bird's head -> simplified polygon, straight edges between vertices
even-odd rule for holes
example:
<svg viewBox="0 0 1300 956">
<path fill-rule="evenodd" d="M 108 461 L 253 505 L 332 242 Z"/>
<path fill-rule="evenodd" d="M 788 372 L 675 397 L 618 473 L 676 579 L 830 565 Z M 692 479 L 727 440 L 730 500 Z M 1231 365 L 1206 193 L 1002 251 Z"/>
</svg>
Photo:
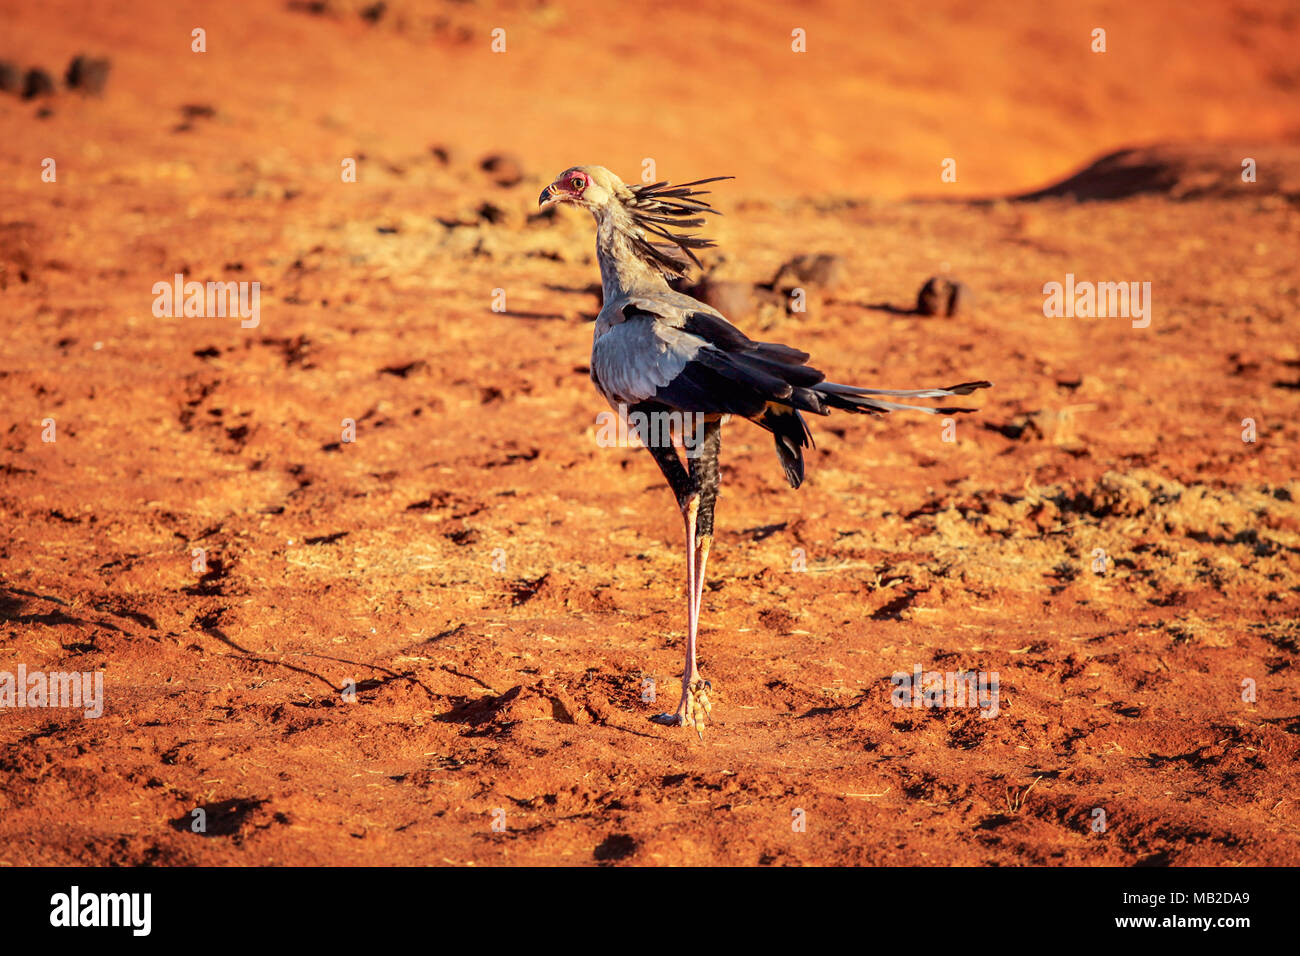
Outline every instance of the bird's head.
<svg viewBox="0 0 1300 956">
<path fill-rule="evenodd" d="M 666 182 L 629 186 L 603 166 L 574 166 L 566 170 L 543 190 L 539 198 L 539 209 L 567 202 L 588 209 L 599 223 L 610 223 L 625 236 L 632 253 L 666 277 L 684 276 L 688 263 L 700 264 L 694 250 L 713 246 L 710 240 L 674 231 L 704 225 L 703 213 L 717 214 L 701 196 L 709 194 L 695 187 L 733 177 L 715 177 L 674 186 Z"/>
<path fill-rule="evenodd" d="M 545 208 L 558 203 L 571 203 L 595 211 L 605 207 L 615 200 L 626 201 L 632 197 L 631 191 L 622 180 L 609 170 L 600 166 L 575 166 L 566 170 L 543 190 L 539 198 L 539 208 Z"/>
</svg>

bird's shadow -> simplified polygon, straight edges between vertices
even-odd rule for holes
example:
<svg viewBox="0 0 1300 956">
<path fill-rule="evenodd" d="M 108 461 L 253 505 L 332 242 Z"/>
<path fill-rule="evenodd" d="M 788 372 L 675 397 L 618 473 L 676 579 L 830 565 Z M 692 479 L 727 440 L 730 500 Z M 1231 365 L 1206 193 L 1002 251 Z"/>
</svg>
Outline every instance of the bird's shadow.
<svg viewBox="0 0 1300 956">
<path fill-rule="evenodd" d="M 202 632 L 220 641 L 239 653 L 231 656 L 254 663 L 274 665 L 311 678 L 326 686 L 334 693 L 342 693 L 347 686 L 337 686 L 326 676 L 309 668 L 261 656 L 237 643 L 216 626 L 202 627 Z M 397 681 L 406 681 L 420 688 L 432 699 L 438 699 L 437 695 L 423 682 L 410 673 L 398 672 L 384 666 L 322 654 L 302 654 L 306 657 L 313 657 L 377 671 L 384 676 L 357 681 L 354 686 L 354 691 L 364 691 L 376 689 Z"/>
<path fill-rule="evenodd" d="M 572 294 L 578 294 L 593 295 L 599 298 L 603 296 L 603 288 L 598 284 L 590 283 L 579 286 L 564 285 L 556 283 L 547 283 L 544 287 L 550 291 Z"/>
<path fill-rule="evenodd" d="M 904 308 L 888 303 L 882 302 L 878 303 L 867 304 L 865 308 L 872 310 L 898 315 L 918 316 L 922 314 L 915 308 Z"/>
<path fill-rule="evenodd" d="M 566 321 L 566 316 L 559 313 L 517 310 L 506 310 L 500 313 L 500 314 L 514 318 L 534 320 L 561 321 Z"/>
</svg>

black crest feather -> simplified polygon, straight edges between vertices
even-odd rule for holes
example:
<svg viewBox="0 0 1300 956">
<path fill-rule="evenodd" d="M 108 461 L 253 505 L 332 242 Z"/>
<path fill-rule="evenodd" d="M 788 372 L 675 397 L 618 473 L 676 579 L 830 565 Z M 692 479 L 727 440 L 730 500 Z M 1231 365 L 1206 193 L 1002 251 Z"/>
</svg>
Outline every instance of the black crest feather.
<svg viewBox="0 0 1300 956">
<path fill-rule="evenodd" d="M 681 229 L 695 229 L 705 224 L 702 214 L 722 215 L 701 197 L 710 193 L 694 188 L 706 184 L 735 178 L 730 176 L 721 176 L 675 185 L 664 182 L 629 187 L 632 197 L 624 204 L 641 233 L 632 237 L 633 250 L 646 263 L 659 270 L 667 277 L 684 277 L 690 261 L 701 267 L 694 250 L 715 246 L 712 240 L 675 231 Z M 666 241 L 657 243 L 654 236 Z"/>
</svg>

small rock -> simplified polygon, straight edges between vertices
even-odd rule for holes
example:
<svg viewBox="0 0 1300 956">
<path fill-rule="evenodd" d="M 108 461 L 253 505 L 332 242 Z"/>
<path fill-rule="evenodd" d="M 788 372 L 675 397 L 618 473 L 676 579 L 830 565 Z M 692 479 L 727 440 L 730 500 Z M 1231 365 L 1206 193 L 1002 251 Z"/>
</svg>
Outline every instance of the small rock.
<svg viewBox="0 0 1300 956">
<path fill-rule="evenodd" d="M 477 206 L 475 213 L 478 219 L 490 225 L 505 225 L 511 227 L 516 227 L 521 224 L 519 215 L 513 210 L 509 210 L 486 200 Z"/>
<path fill-rule="evenodd" d="M 23 99 L 31 99 L 41 96 L 53 95 L 55 91 L 54 81 L 46 71 L 38 68 L 31 68 L 25 75 L 22 94 Z"/>
<path fill-rule="evenodd" d="M 22 86 L 22 75 L 18 66 L 10 61 L 0 60 L 0 92 L 17 94 L 21 92 Z"/>
<path fill-rule="evenodd" d="M 387 4 L 382 0 L 379 1 L 363 8 L 360 12 L 360 16 L 365 20 L 371 23 L 377 23 L 384 15 L 387 10 Z"/>
<path fill-rule="evenodd" d="M 104 91 L 111 65 L 107 58 L 92 58 L 83 54 L 76 57 L 70 63 L 66 72 L 66 82 L 69 88 L 78 90 L 89 95 L 101 96 Z"/>
<path fill-rule="evenodd" d="M 695 284 L 680 282 L 674 284 L 674 288 L 703 302 L 717 310 L 734 323 L 748 323 L 767 322 L 788 312 L 787 297 L 764 286 L 741 281 L 722 280 L 705 277 Z"/>
<path fill-rule="evenodd" d="M 742 321 L 754 313 L 753 288 L 750 283 L 735 281 L 703 279 L 686 293 L 709 305 L 734 321 Z"/>
<path fill-rule="evenodd" d="M 927 281 L 918 294 L 916 311 L 920 314 L 930 316 L 952 316 L 957 314 L 959 310 L 969 305 L 969 291 L 963 283 L 949 280 L 943 277 L 933 276 Z"/>
<path fill-rule="evenodd" d="M 998 432 L 1012 441 L 1025 441 L 1044 440 L 1045 434 L 1042 422 L 1044 417 L 1042 412 L 1035 411 L 1015 417 L 1007 423 L 1001 424 L 987 422 L 982 425 L 985 429 Z"/>
<path fill-rule="evenodd" d="M 798 255 L 784 263 L 778 270 L 770 285 L 773 290 L 797 287 L 810 287 L 826 290 L 832 289 L 842 283 L 844 274 L 844 265 L 842 257 L 828 253 Z"/>
<path fill-rule="evenodd" d="M 493 154 L 484 158 L 480 163 L 480 167 L 498 186 L 511 187 L 520 183 L 524 179 L 523 167 L 516 158 L 507 154 Z"/>
<path fill-rule="evenodd" d="M 441 166 L 448 166 L 452 158 L 450 149 L 443 145 L 434 145 L 430 147 L 430 152 L 433 157 Z"/>
</svg>

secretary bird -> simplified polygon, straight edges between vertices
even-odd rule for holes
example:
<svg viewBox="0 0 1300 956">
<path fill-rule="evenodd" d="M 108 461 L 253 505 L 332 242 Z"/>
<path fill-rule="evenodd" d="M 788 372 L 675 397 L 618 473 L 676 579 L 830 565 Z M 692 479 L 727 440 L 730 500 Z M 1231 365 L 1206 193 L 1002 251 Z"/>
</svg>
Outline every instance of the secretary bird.
<svg viewBox="0 0 1300 956">
<path fill-rule="evenodd" d="M 661 724 L 692 727 L 702 739 L 706 715 L 711 714 L 710 683 L 700 678 L 697 666 L 697 635 L 706 565 L 712 544 L 715 502 L 718 494 L 721 424 L 731 416 L 741 416 L 773 434 L 776 452 L 790 486 L 798 489 L 804 477 L 803 449 L 813 444 L 801 411 L 827 416 L 831 409 L 857 413 L 915 410 L 933 414 L 952 414 L 975 409 L 905 405 L 879 396 L 930 399 L 969 394 L 991 384 L 982 380 L 943 388 L 904 390 L 868 389 L 826 382 L 822 372 L 807 365 L 809 354 L 781 344 L 754 342 L 710 306 L 668 286 L 670 278 L 684 278 L 690 262 L 700 266 L 695 250 L 713 246 L 712 240 L 673 231 L 703 226 L 702 212 L 716 214 L 696 187 L 733 177 L 716 177 L 673 186 L 665 182 L 630 187 L 603 166 L 576 166 L 566 170 L 540 193 L 539 208 L 565 202 L 590 210 L 595 220 L 604 305 L 596 318 L 590 373 L 597 389 L 620 414 L 643 413 L 642 422 L 660 416 L 697 417 L 704 423 L 685 468 L 670 440 L 641 436 L 672 489 L 686 526 L 687 630 L 681 699 L 676 712 L 651 718 Z"/>
</svg>

